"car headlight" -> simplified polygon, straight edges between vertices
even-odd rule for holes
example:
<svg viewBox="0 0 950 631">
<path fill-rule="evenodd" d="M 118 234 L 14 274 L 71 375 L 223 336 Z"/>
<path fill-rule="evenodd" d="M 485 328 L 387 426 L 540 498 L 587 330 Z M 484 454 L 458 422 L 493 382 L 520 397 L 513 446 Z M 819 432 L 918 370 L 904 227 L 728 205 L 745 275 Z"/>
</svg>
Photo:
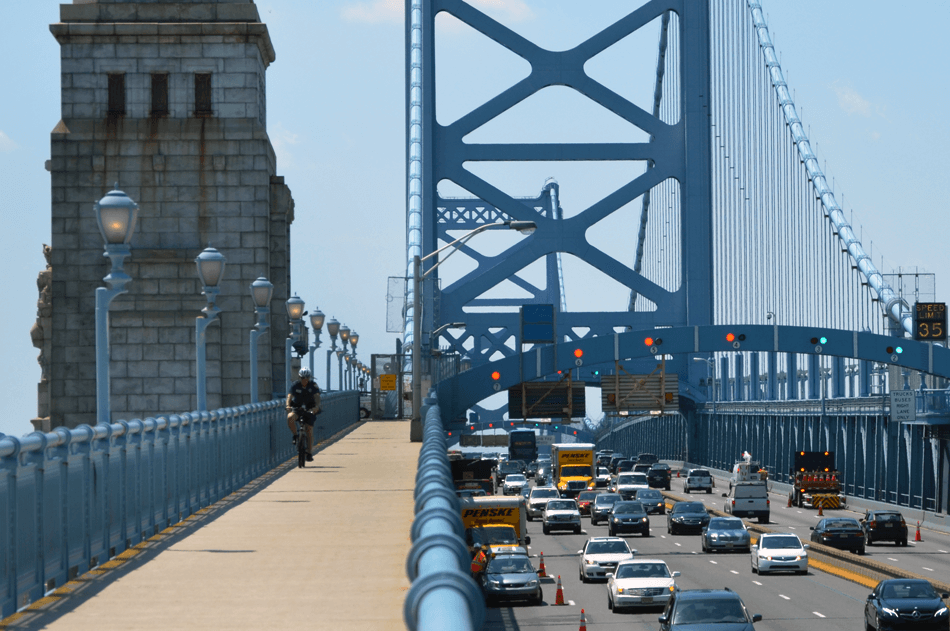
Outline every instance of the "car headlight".
<svg viewBox="0 0 950 631">
<path fill-rule="evenodd" d="M 597 562 L 593 560 L 589 559 L 585 559 L 584 561 L 585 565 L 597 565 Z"/>
<path fill-rule="evenodd" d="M 620 523 L 620 519 L 616 517 L 613 518 L 614 523 Z"/>
<path fill-rule="evenodd" d="M 676 588 L 675 584 L 671 584 L 669 587 L 669 591 L 672 593 L 675 592 Z"/>
<path fill-rule="evenodd" d="M 645 522 L 649 521 L 647 520 L 649 519 L 645 517 L 640 521 Z"/>
<path fill-rule="evenodd" d="M 672 517 L 672 521 L 675 522 L 679 522 L 683 521 L 683 517 L 679 516 L 675 517 Z"/>
<path fill-rule="evenodd" d="M 772 557 L 771 556 L 767 556 L 763 558 L 766 560 L 771 561 L 772 559 Z"/>
<path fill-rule="evenodd" d="M 802 556 L 800 555 L 798 556 L 796 556 L 795 561 L 798 561 L 802 559 Z"/>
<path fill-rule="evenodd" d="M 718 540 L 718 533 L 713 533 L 709 535 L 712 540 Z"/>
<path fill-rule="evenodd" d="M 624 588 L 620 587 L 618 589 L 618 594 L 623 594 L 624 592 Z"/>
<path fill-rule="evenodd" d="M 532 580 L 527 583 L 528 588 L 529 587 L 534 587 L 538 585 L 539 581 L 537 580 Z"/>
<path fill-rule="evenodd" d="M 500 587 L 503 583 L 499 580 L 490 579 L 489 582 L 491 586 L 496 587 Z"/>
<path fill-rule="evenodd" d="M 946 607 L 942 607 L 936 611 L 934 615 L 936 616 L 940 616 L 944 615 L 948 613 L 948 608 Z"/>
<path fill-rule="evenodd" d="M 899 615 L 897 611 L 886 607 L 882 607 L 882 610 L 886 615 L 894 617 L 899 617 Z"/>
</svg>

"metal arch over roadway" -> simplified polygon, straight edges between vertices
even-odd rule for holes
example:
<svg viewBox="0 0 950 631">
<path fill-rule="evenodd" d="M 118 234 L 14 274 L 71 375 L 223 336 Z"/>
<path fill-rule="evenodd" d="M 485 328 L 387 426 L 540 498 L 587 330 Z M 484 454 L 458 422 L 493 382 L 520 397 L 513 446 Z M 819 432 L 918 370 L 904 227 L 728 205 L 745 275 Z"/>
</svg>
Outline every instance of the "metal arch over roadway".
<svg viewBox="0 0 950 631">
<path fill-rule="evenodd" d="M 755 325 L 711 325 L 640 330 L 590 338 L 562 344 L 542 346 L 471 369 L 437 384 L 436 388 L 443 417 L 448 421 L 461 418 L 468 408 L 496 393 L 525 381 L 530 381 L 578 367 L 578 361 L 589 365 L 654 356 L 660 354 L 707 354 L 715 352 L 732 352 L 755 351 L 837 356 L 898 365 L 913 370 L 950 379 L 950 349 L 907 339 L 862 332 L 826 328 Z M 648 337 L 663 340 L 659 346 L 649 347 L 643 341 Z M 826 337 L 826 344 L 812 344 L 811 339 Z M 573 355 L 576 348 L 584 352 L 580 360 Z M 886 351 L 890 348 L 902 348 L 902 353 Z M 501 375 L 497 381 L 490 377 L 496 371 Z M 735 336 L 734 341 L 726 341 L 729 333 Z"/>
</svg>

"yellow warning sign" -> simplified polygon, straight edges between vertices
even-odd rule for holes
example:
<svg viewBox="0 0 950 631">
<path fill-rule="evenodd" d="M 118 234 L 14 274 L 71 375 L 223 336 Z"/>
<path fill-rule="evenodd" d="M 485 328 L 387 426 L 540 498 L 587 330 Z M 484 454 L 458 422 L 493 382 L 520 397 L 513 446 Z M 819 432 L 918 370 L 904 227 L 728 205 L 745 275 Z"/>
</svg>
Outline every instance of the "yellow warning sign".
<svg viewBox="0 0 950 631">
<path fill-rule="evenodd" d="M 397 375 L 391 374 L 384 374 L 379 376 L 380 382 L 380 391 L 395 391 L 396 387 Z"/>
</svg>

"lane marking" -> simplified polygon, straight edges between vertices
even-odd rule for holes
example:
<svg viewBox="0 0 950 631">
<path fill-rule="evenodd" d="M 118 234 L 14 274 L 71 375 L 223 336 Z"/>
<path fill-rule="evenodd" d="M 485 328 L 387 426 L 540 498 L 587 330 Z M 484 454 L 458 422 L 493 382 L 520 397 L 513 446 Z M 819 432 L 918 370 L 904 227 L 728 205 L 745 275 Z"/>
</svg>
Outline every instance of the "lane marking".
<svg viewBox="0 0 950 631">
<path fill-rule="evenodd" d="M 735 570 L 731 570 L 730 569 L 731 573 L 738 575 L 739 573 L 739 572 Z"/>
<path fill-rule="evenodd" d="M 779 594 L 780 597 L 786 600 L 790 600 L 790 597 L 787 596 L 782 594 Z"/>
<path fill-rule="evenodd" d="M 818 612 L 814 611 L 812 613 L 817 616 L 821 618 L 826 618 L 826 616 Z"/>
<path fill-rule="evenodd" d="M 899 560 L 895 558 L 888 557 L 888 560 L 896 562 Z"/>
<path fill-rule="evenodd" d="M 664 539 L 667 537 L 665 535 L 661 535 L 661 538 Z"/>
<path fill-rule="evenodd" d="M 698 554 L 698 552 L 696 551 L 692 551 L 691 554 Z"/>
<path fill-rule="evenodd" d="M 717 564 L 719 563 L 713 560 L 709 560 L 710 563 L 713 564 Z"/>
<path fill-rule="evenodd" d="M 752 582 L 757 585 L 762 586 L 762 583 L 758 581 L 753 580 Z"/>
<path fill-rule="evenodd" d="M 682 545 L 681 543 L 676 542 L 675 545 L 679 547 L 683 546 Z"/>
<path fill-rule="evenodd" d="M 568 600 L 567 603 L 570 606 L 576 606 L 574 601 L 572 600 Z"/>
<path fill-rule="evenodd" d="M 922 569 L 932 572 L 934 571 L 933 569 L 926 567 L 922 566 Z"/>
<path fill-rule="evenodd" d="M 938 550 L 938 552 L 946 554 L 949 552 L 945 550 Z"/>
<path fill-rule="evenodd" d="M 795 529 L 795 527 L 793 526 L 787 526 L 791 529 Z"/>
</svg>

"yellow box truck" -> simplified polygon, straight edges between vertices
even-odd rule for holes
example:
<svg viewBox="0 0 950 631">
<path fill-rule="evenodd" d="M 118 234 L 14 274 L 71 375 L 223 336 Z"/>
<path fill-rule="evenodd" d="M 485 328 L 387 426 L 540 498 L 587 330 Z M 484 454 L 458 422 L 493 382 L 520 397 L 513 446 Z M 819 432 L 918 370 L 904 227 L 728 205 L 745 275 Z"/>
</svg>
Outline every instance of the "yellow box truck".
<svg viewBox="0 0 950 631">
<path fill-rule="evenodd" d="M 593 470 L 595 445 L 587 443 L 564 443 L 551 445 L 552 471 L 553 483 L 563 497 L 575 497 L 581 491 L 595 488 L 594 468 Z"/>
<path fill-rule="evenodd" d="M 516 497 L 490 496 L 490 497 L 461 498 L 461 516 L 465 531 L 466 542 L 473 554 L 475 544 L 486 546 L 519 546 L 526 547 L 530 542 L 530 538 L 527 534 L 527 509 L 525 499 L 521 496 Z"/>
</svg>

